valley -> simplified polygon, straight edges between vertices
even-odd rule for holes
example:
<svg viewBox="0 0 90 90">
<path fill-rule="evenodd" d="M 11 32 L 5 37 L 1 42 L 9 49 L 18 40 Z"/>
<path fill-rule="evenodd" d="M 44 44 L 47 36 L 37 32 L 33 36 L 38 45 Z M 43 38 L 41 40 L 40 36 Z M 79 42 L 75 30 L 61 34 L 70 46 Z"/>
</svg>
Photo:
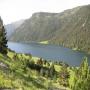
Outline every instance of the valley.
<svg viewBox="0 0 90 90">
<path fill-rule="evenodd" d="M 36 42 L 48 41 L 48 43 L 56 45 L 62 45 L 62 46 L 74 49 L 75 48 L 76 50 L 80 50 L 85 52 L 90 53 L 90 14 L 89 9 L 90 11 L 90 5 L 85 5 L 87 6 L 80 6 L 72 9 L 66 10 L 60 13 L 56 13 L 40 12 L 34 13 L 31 17 L 23 22 L 23 24 L 18 27 L 12 34 L 9 39 L 9 41 L 18 42 L 23 42 L 28 43 L 33 41 Z"/>
<path fill-rule="evenodd" d="M 34 13 L 29 19 L 21 20 L 10 24 L 4 25 L 2 18 L 0 16 L 0 90 L 90 90 L 90 5 L 85 5 L 83 6 L 79 6 L 72 9 L 64 10 L 63 12 L 59 13 L 39 12 Z"/>
</svg>

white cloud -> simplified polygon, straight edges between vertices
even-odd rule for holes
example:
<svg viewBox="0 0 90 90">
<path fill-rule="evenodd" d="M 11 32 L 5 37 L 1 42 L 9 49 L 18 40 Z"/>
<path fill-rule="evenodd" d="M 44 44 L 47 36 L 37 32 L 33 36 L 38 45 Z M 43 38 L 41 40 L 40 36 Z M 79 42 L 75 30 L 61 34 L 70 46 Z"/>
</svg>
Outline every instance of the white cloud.
<svg viewBox="0 0 90 90">
<path fill-rule="evenodd" d="M 43 11 L 46 12 L 60 12 L 66 9 L 81 5 L 90 4 L 90 0 L 0 0 L 0 17 L 1 15 L 3 19 L 5 24 L 15 21 L 19 20 L 20 19 L 28 18 L 33 14 L 31 13 Z"/>
</svg>

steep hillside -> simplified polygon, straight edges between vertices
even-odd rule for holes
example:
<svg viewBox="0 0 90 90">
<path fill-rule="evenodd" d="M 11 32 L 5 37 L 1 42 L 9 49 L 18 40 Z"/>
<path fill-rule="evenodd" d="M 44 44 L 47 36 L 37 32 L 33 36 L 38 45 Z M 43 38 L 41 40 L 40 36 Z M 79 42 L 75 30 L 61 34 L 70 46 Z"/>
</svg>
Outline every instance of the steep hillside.
<svg viewBox="0 0 90 90">
<path fill-rule="evenodd" d="M 90 5 L 85 5 L 87 6 L 81 6 L 71 9 L 63 11 L 65 12 L 57 13 L 47 13 L 41 12 L 33 14 L 31 18 L 25 21 L 21 26 L 17 28 L 16 32 L 11 36 L 10 40 L 12 41 L 27 42 L 34 41 L 41 42 L 39 41 L 44 41 L 48 40 L 50 44 L 51 43 L 59 45 L 63 45 L 63 46 L 72 48 L 81 49 L 83 51 L 90 52 Z"/>
<path fill-rule="evenodd" d="M 69 90 L 69 85 L 67 88 L 63 85 L 62 87 L 60 81 L 59 83 L 60 78 L 57 76 L 58 77 L 54 78 L 56 76 L 53 76 L 59 74 L 60 71 L 63 66 L 62 66 L 59 64 L 54 64 L 54 68 L 55 68 L 53 72 L 52 64 L 53 66 L 52 62 L 45 61 L 47 62 L 43 64 L 44 60 L 42 62 L 42 60 L 36 57 L 32 57 L 31 55 L 27 54 L 21 54 L 13 52 L 10 50 L 8 50 L 8 52 L 7 57 L 6 57 L 0 53 L 0 90 Z M 40 61 L 41 60 L 42 63 L 39 63 Z M 63 62 L 62 65 L 65 65 Z M 67 78 L 64 79 L 67 80 Z M 53 73 L 54 72 L 56 73 Z"/>
<path fill-rule="evenodd" d="M 9 38 L 14 31 L 25 21 L 23 20 L 19 20 L 21 21 L 14 22 L 10 24 L 5 25 L 5 28 L 7 33 L 7 37 L 9 40 Z"/>
</svg>

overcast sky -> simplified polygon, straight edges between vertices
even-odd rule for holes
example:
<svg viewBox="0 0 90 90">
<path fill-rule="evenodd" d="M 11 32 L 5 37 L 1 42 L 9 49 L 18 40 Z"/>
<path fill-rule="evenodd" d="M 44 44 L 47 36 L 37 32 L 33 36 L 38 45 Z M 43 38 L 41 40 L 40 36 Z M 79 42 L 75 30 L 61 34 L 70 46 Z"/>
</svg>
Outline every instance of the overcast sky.
<svg viewBox="0 0 90 90">
<path fill-rule="evenodd" d="M 0 16 L 2 17 L 4 24 L 10 23 L 18 20 L 23 19 L 29 18 L 32 14 L 32 13 L 37 12 L 60 12 L 66 9 L 72 8 L 77 6 L 90 4 L 90 0 L 0 0 Z"/>
</svg>

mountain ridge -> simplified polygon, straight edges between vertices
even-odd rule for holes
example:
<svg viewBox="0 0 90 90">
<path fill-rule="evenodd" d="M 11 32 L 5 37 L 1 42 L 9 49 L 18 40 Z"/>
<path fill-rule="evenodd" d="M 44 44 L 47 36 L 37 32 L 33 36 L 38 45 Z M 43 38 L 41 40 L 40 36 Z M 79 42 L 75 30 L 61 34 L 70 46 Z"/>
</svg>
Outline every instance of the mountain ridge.
<svg viewBox="0 0 90 90">
<path fill-rule="evenodd" d="M 6 30 L 7 34 L 7 38 L 9 39 L 9 37 L 13 34 L 11 33 L 15 33 L 13 32 L 25 21 L 23 20 L 18 20 L 20 21 L 13 22 L 9 24 L 5 25 L 4 26 Z"/>
<path fill-rule="evenodd" d="M 60 13 L 46 13 L 44 12 L 34 13 L 31 18 L 28 19 L 24 21 L 24 22 L 21 26 L 17 28 L 16 32 L 11 36 L 10 41 L 23 42 L 27 42 L 34 41 L 38 42 L 43 41 L 49 41 L 49 43 L 58 45 L 62 45 L 66 47 L 72 48 L 76 48 L 81 50 L 83 51 L 90 52 L 90 24 L 89 26 L 90 22 L 90 5 L 86 5 L 84 6 L 80 6 L 72 9 L 66 10 Z"/>
</svg>

